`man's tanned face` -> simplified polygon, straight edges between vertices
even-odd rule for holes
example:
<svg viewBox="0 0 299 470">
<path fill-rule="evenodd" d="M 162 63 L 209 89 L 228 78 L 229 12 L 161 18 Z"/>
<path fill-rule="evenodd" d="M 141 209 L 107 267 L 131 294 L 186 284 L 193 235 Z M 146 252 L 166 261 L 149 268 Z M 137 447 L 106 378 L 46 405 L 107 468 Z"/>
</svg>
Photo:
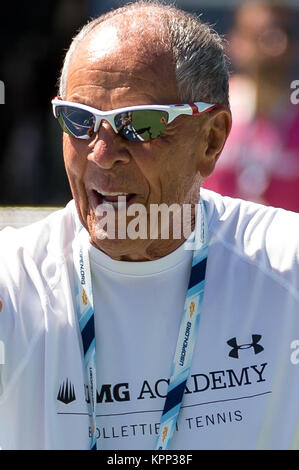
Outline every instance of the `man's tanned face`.
<svg viewBox="0 0 299 470">
<path fill-rule="evenodd" d="M 148 212 L 151 204 L 194 203 L 194 184 L 201 168 L 201 160 L 198 156 L 204 148 L 200 123 L 204 117 L 180 116 L 168 126 L 165 134 L 151 141 L 145 142 L 129 142 L 116 133 L 106 121 L 102 121 L 99 131 L 89 140 L 79 140 L 64 133 L 64 155 L 66 168 L 72 191 L 81 221 L 88 230 L 93 244 L 113 258 L 128 260 L 149 260 L 159 256 L 159 250 L 164 251 L 165 241 L 145 239 L 132 240 L 128 238 L 120 240 L 100 239 L 98 235 L 99 218 L 96 212 L 101 203 L 100 193 L 126 193 L 129 201 L 142 204 Z M 113 20 L 97 27 L 78 45 L 70 64 L 67 85 L 67 100 L 88 105 L 103 111 L 134 105 L 161 104 L 172 104 L 179 103 L 178 93 L 172 54 L 159 44 L 153 32 L 144 32 L 141 37 Z"/>
</svg>

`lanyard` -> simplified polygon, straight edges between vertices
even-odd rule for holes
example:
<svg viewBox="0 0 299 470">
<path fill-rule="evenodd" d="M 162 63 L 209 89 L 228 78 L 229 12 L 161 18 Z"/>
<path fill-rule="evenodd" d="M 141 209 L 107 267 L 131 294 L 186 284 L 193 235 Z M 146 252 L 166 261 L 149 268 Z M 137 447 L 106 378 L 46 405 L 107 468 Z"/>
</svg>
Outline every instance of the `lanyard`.
<svg viewBox="0 0 299 470">
<path fill-rule="evenodd" d="M 192 268 L 175 352 L 172 367 L 170 381 L 160 424 L 159 434 L 156 441 L 155 450 L 163 450 L 169 448 L 179 413 L 191 365 L 194 348 L 198 331 L 200 315 L 203 299 L 208 248 L 208 235 L 206 215 L 204 204 L 200 200 L 198 207 L 197 225 L 194 242 L 186 241 L 186 249 L 193 249 Z M 82 338 L 85 371 L 86 375 L 85 379 L 88 385 L 90 398 L 90 407 L 89 412 L 91 423 L 91 435 L 90 450 L 97 450 L 96 433 L 96 349 L 94 319 L 94 311 L 91 275 L 89 257 L 89 242 L 87 238 L 88 232 L 81 230 L 75 240 L 73 250 L 75 273 L 75 287 L 76 303 L 79 325 Z"/>
<path fill-rule="evenodd" d="M 75 287 L 76 303 L 79 325 L 82 338 L 82 342 L 84 357 L 84 363 L 86 375 L 85 380 L 87 381 L 89 393 L 91 426 L 91 436 L 90 450 L 97 450 L 96 437 L 96 349 L 95 338 L 93 298 L 90 266 L 88 248 L 89 242 L 86 238 L 87 232 L 81 229 L 78 236 L 75 240 L 73 250 L 75 273 Z"/>
</svg>

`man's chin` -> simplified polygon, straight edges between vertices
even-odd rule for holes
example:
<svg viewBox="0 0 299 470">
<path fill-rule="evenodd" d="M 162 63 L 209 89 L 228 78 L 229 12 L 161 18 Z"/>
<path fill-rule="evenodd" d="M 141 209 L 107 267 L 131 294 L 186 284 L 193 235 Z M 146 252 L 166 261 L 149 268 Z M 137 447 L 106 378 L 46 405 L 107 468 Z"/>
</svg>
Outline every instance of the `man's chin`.
<svg viewBox="0 0 299 470">
<path fill-rule="evenodd" d="M 119 238 L 110 239 L 104 234 L 106 233 L 102 233 L 95 237 L 92 233 L 90 240 L 92 245 L 96 248 L 103 252 L 112 259 L 124 261 L 139 261 L 138 253 L 141 247 L 139 245 L 145 240 L 117 239 Z"/>
<path fill-rule="evenodd" d="M 90 241 L 93 246 L 106 254 L 113 259 L 120 260 L 126 255 L 134 252 L 134 243 L 139 240 L 132 240 L 128 238 L 126 233 L 118 233 L 118 230 L 113 227 L 113 231 L 110 227 L 110 230 L 103 226 L 97 218 L 91 217 L 87 219 L 87 229 L 90 235 Z"/>
<path fill-rule="evenodd" d="M 128 224 L 131 218 L 126 218 L 122 224 L 119 223 L 118 218 L 118 214 L 110 214 L 110 217 L 102 218 L 96 216 L 92 210 L 86 219 L 86 227 L 90 235 L 90 241 L 93 246 L 106 254 L 113 259 L 118 260 L 138 260 L 137 253 L 143 251 L 149 240 L 147 240 L 136 237 L 134 232 L 134 238 L 130 237 L 130 233 L 128 233 Z"/>
</svg>

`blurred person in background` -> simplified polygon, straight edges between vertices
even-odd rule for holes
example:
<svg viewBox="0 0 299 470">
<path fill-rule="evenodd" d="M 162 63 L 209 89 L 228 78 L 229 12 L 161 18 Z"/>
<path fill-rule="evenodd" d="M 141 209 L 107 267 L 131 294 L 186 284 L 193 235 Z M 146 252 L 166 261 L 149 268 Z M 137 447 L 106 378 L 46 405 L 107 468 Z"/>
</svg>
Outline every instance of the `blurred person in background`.
<svg viewBox="0 0 299 470">
<path fill-rule="evenodd" d="M 230 96 L 233 120 L 232 130 L 215 171 L 205 183 L 205 187 L 229 196 L 238 197 L 299 212 L 299 107 L 290 102 L 291 91 L 290 84 L 295 78 L 293 67 L 295 56 L 294 19 L 294 11 L 281 3 L 268 0 L 254 0 L 245 2 L 236 10 L 234 24 L 229 37 L 229 55 L 236 73 L 230 78 Z"/>
<path fill-rule="evenodd" d="M 5 105 L 0 108 L 1 116 L 0 137 L 1 141 L 0 160 L 0 171 L 2 178 L 0 189 L 0 205 L 41 205 L 61 205 L 68 201 L 71 196 L 60 157 L 61 147 L 56 128 L 49 116 L 49 101 L 55 92 L 57 71 L 61 66 L 64 52 L 68 46 L 70 38 L 87 18 L 86 4 L 80 0 L 46 0 L 39 8 L 33 0 L 24 3 L 18 2 L 16 16 L 16 4 L 5 3 L 1 8 L 0 47 L 0 78 L 5 84 Z M 12 28 L 12 17 L 14 22 Z"/>
</svg>

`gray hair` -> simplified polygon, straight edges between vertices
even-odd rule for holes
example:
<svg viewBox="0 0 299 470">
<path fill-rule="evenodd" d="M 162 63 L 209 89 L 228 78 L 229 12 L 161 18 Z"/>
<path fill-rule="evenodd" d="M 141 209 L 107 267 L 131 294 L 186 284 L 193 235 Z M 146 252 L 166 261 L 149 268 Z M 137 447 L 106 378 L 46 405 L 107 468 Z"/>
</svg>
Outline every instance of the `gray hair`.
<svg viewBox="0 0 299 470">
<path fill-rule="evenodd" d="M 228 86 L 229 75 L 228 66 L 228 60 L 224 51 L 224 39 L 207 24 L 202 22 L 198 16 L 181 10 L 171 5 L 162 4 L 158 1 L 150 1 L 138 0 L 103 15 L 87 23 L 73 39 L 65 58 L 59 81 L 59 94 L 64 99 L 66 95 L 66 87 L 68 71 L 71 58 L 78 44 L 92 30 L 98 25 L 116 16 L 121 15 L 129 25 L 131 17 L 136 18 L 136 13 L 146 14 L 150 20 L 157 13 L 159 20 L 159 24 L 156 23 L 156 30 L 160 35 L 161 43 L 171 50 L 174 58 L 179 97 L 183 102 L 202 101 L 221 104 L 229 107 Z"/>
</svg>

